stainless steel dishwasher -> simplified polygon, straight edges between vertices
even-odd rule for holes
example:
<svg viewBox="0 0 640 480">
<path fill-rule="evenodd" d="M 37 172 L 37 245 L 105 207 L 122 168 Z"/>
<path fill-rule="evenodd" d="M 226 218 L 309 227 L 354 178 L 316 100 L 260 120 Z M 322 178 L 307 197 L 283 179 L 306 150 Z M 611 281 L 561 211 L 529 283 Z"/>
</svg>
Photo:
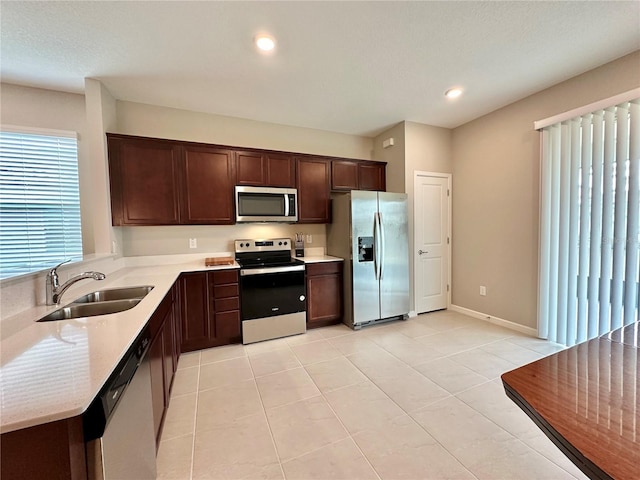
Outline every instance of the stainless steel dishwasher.
<svg viewBox="0 0 640 480">
<path fill-rule="evenodd" d="M 86 444 L 88 477 L 93 480 L 140 480 L 156 478 L 156 449 L 153 417 L 150 369 L 147 353 L 151 339 L 149 329 L 145 328 L 135 341 L 97 396 L 83 415 L 83 424 Z"/>
</svg>

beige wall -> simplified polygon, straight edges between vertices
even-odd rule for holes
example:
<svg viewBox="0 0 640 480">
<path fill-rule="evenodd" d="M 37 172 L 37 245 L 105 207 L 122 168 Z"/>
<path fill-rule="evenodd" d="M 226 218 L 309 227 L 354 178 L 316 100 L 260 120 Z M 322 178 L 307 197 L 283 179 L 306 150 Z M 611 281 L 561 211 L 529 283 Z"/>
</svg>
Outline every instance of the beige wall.
<svg viewBox="0 0 640 480">
<path fill-rule="evenodd" d="M 259 148 L 351 158 L 371 159 L 373 141 L 369 138 L 274 124 L 129 102 L 117 101 L 117 127 L 114 131 L 118 133 L 219 144 Z M 302 232 L 313 235 L 313 242 L 306 247 L 326 247 L 326 230 L 324 225 L 239 225 L 231 226 L 133 227 L 122 228 L 122 247 L 124 256 L 210 252 L 224 252 L 233 251 L 233 240 L 243 238 L 257 238 L 292 237 L 295 232 Z M 198 249 L 189 249 L 189 238 L 198 238 Z"/>
<path fill-rule="evenodd" d="M 408 222 L 410 273 L 410 304 L 411 312 L 415 311 L 414 281 L 414 263 L 415 259 L 414 236 L 414 175 L 415 171 L 443 173 L 452 173 L 452 159 L 451 130 L 444 128 L 404 121 L 379 135 L 374 139 L 374 155 L 376 159 L 389 162 L 387 169 L 387 191 L 408 193 Z M 387 149 L 382 149 L 382 141 L 390 137 L 394 137 L 395 145 Z"/>
<path fill-rule="evenodd" d="M 388 192 L 405 193 L 405 122 L 401 122 L 382 133 L 373 139 L 373 159 L 381 161 L 387 162 L 386 173 L 386 187 Z M 383 141 L 390 138 L 394 138 L 394 145 L 387 148 L 383 148 Z"/>
<path fill-rule="evenodd" d="M 94 240 L 92 223 L 84 220 L 91 217 L 91 187 L 83 180 L 91 177 L 91 162 L 88 148 L 85 109 L 85 97 L 81 95 L 8 84 L 0 84 L 0 122 L 4 124 L 25 127 L 73 131 L 78 132 L 78 152 L 81 206 L 83 245 L 86 253 L 94 253 Z"/>
<path fill-rule="evenodd" d="M 528 97 L 455 129 L 453 133 L 453 262 L 452 304 L 533 328 L 537 328 L 537 290 L 539 167 L 539 133 L 533 130 L 532 122 L 624 92 L 640 86 L 640 50 L 632 54 Z M 482 298 L 479 294 L 479 285 L 487 286 L 487 296 Z"/>
<path fill-rule="evenodd" d="M 249 147 L 361 159 L 371 159 L 373 146 L 370 138 L 256 121 L 130 102 L 117 101 L 117 133 L 237 146 Z"/>
</svg>

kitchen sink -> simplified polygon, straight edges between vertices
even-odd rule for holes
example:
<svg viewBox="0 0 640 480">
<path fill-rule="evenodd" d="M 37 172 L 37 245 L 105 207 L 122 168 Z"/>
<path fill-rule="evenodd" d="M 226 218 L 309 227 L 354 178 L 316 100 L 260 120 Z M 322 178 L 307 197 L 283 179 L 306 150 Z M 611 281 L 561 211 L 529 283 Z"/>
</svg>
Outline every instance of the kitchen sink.
<svg viewBox="0 0 640 480">
<path fill-rule="evenodd" d="M 141 301 L 140 297 L 135 299 L 126 299 L 106 301 L 90 303 L 77 304 L 73 303 L 54 311 L 38 320 L 40 322 L 63 320 L 103 315 L 121 312 L 131 309 Z"/>
<path fill-rule="evenodd" d="M 146 296 L 154 287 L 152 286 L 139 286 L 135 287 L 128 287 L 108 289 L 96 291 L 83 296 L 73 301 L 74 304 L 83 304 L 101 302 L 119 300 L 129 300 L 136 299 L 140 300 Z"/>
</svg>

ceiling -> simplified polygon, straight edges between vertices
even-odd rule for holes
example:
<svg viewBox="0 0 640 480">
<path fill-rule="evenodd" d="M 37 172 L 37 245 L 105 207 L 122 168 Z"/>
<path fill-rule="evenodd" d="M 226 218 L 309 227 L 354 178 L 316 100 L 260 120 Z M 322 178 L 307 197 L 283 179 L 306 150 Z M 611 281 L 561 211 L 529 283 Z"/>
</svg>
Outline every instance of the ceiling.
<svg viewBox="0 0 640 480">
<path fill-rule="evenodd" d="M 631 52 L 640 49 L 640 1 L 537 1 L 347 2 L 135 1 L 34 2 L 1 0 L 0 7 L 0 73 L 2 82 L 80 93 L 84 91 L 84 77 L 98 78 L 117 99 L 370 137 L 403 120 L 451 128 Z M 254 35 L 262 30 L 275 36 L 278 45 L 273 55 L 258 54 L 252 43 Z M 442 95 L 451 86 L 462 86 L 465 94 L 453 102 Z"/>
</svg>

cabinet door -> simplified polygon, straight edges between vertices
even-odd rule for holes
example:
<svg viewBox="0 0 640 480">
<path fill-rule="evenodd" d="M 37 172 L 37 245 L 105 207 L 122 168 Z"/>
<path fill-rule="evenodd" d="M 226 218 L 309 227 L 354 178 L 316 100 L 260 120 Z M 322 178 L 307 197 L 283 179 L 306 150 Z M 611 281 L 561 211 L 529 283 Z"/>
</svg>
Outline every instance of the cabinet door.
<svg viewBox="0 0 640 480">
<path fill-rule="evenodd" d="M 313 264 L 307 265 L 307 327 L 312 328 L 324 326 L 342 322 L 343 311 L 342 262 L 328 262 L 330 263 Z"/>
<path fill-rule="evenodd" d="M 210 293 L 210 311 L 212 315 L 212 322 L 210 332 L 210 346 L 218 346 L 241 342 L 241 330 L 239 306 L 239 295 L 238 270 L 224 270 L 222 271 L 208 273 L 209 277 Z"/>
<path fill-rule="evenodd" d="M 378 164 L 372 163 L 359 163 L 358 168 L 359 190 L 386 191 L 386 179 L 385 170 L 386 164 L 382 163 Z"/>
<path fill-rule="evenodd" d="M 174 375 L 173 362 L 174 339 L 173 322 L 173 309 L 169 309 L 165 318 L 162 332 L 163 336 L 163 367 L 165 383 L 164 383 L 165 405 L 168 407 L 170 396 L 170 392 Z"/>
<path fill-rule="evenodd" d="M 229 150 L 186 145 L 183 147 L 184 163 L 184 195 L 181 220 L 181 224 L 234 224 L 234 195 L 235 173 L 233 152 Z"/>
<path fill-rule="evenodd" d="M 295 161 L 292 155 L 274 154 L 267 153 L 265 157 L 266 159 L 266 171 L 267 175 L 266 180 L 266 185 L 276 187 L 280 187 L 295 188 L 296 184 L 295 171 Z"/>
<path fill-rule="evenodd" d="M 299 223 L 330 223 L 330 205 L 329 200 L 330 186 L 329 182 L 330 178 L 330 161 L 324 159 L 304 158 L 300 158 L 297 162 L 297 177 L 298 193 Z"/>
<path fill-rule="evenodd" d="M 179 164 L 180 148 L 174 144 L 151 139 L 134 139 L 108 136 L 110 181 L 112 208 L 112 225 L 167 225 L 179 223 Z"/>
<path fill-rule="evenodd" d="M 181 325 L 181 351 L 186 352 L 209 347 L 209 335 L 210 331 L 209 318 L 210 314 L 209 307 L 209 293 L 208 278 L 206 273 L 185 273 L 180 278 Z"/>
<path fill-rule="evenodd" d="M 358 189 L 358 162 L 334 160 L 332 161 L 331 184 L 331 190 L 342 190 L 349 191 Z"/>
<path fill-rule="evenodd" d="M 236 151 L 236 158 L 237 184 L 242 185 L 261 186 L 265 185 L 266 177 L 266 164 L 265 157 L 261 153 Z"/>
<path fill-rule="evenodd" d="M 154 339 L 151 344 L 148 352 L 150 364 L 152 395 L 152 405 L 154 424 L 154 430 L 156 434 L 157 443 L 158 442 L 165 406 L 166 399 L 165 394 L 163 366 L 163 336 L 161 331 Z"/>
</svg>

